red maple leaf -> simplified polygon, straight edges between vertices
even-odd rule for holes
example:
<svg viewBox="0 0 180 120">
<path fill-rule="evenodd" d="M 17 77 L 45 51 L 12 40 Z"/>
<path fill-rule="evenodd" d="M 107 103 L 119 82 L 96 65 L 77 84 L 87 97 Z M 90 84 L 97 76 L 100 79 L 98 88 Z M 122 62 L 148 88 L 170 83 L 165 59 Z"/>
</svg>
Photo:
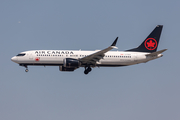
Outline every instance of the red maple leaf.
<svg viewBox="0 0 180 120">
<path fill-rule="evenodd" d="M 154 47 L 155 43 L 154 41 L 153 43 L 151 39 L 149 42 L 147 42 L 148 47 Z"/>
<path fill-rule="evenodd" d="M 39 58 L 35 58 L 35 61 L 39 61 Z"/>
</svg>

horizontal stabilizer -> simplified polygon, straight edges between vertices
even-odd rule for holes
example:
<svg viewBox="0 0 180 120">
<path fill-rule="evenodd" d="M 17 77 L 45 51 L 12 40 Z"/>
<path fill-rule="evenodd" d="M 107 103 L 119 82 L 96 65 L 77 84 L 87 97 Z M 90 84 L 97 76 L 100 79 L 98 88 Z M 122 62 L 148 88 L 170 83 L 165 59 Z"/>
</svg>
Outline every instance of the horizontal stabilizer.
<svg viewBox="0 0 180 120">
<path fill-rule="evenodd" d="M 162 53 L 168 49 L 163 49 L 165 50 L 162 50 L 148 54 L 145 56 L 154 56 Z"/>
</svg>

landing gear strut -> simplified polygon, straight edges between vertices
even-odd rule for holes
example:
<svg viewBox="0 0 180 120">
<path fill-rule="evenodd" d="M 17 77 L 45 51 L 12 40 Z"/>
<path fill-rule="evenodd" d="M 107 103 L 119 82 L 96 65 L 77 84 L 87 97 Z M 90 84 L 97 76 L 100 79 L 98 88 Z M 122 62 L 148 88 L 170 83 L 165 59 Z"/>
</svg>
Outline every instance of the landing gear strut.
<svg viewBox="0 0 180 120">
<path fill-rule="evenodd" d="M 91 67 L 85 67 L 84 75 L 85 73 L 86 75 L 92 70 Z"/>
</svg>

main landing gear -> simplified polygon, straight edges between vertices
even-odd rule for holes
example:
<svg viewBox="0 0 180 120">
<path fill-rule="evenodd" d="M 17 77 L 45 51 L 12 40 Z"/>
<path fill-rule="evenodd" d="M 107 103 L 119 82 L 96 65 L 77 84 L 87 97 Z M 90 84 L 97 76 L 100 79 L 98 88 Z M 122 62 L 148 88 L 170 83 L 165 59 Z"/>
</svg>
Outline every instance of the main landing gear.
<svg viewBox="0 0 180 120">
<path fill-rule="evenodd" d="M 85 67 L 84 75 L 85 73 L 86 75 L 92 70 L 91 67 Z"/>
</svg>

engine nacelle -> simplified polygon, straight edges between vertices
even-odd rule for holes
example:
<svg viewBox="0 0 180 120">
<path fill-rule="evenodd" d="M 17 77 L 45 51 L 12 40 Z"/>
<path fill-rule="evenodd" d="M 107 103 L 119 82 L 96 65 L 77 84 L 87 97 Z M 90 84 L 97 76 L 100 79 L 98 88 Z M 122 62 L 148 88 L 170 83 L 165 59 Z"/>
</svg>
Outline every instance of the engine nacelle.
<svg viewBox="0 0 180 120">
<path fill-rule="evenodd" d="M 65 58 L 63 61 L 63 67 L 68 68 L 77 68 L 81 65 L 80 64 L 79 60 L 71 58 Z"/>
<path fill-rule="evenodd" d="M 68 68 L 61 66 L 59 66 L 59 70 L 62 71 L 73 71 L 77 68 Z"/>
</svg>

